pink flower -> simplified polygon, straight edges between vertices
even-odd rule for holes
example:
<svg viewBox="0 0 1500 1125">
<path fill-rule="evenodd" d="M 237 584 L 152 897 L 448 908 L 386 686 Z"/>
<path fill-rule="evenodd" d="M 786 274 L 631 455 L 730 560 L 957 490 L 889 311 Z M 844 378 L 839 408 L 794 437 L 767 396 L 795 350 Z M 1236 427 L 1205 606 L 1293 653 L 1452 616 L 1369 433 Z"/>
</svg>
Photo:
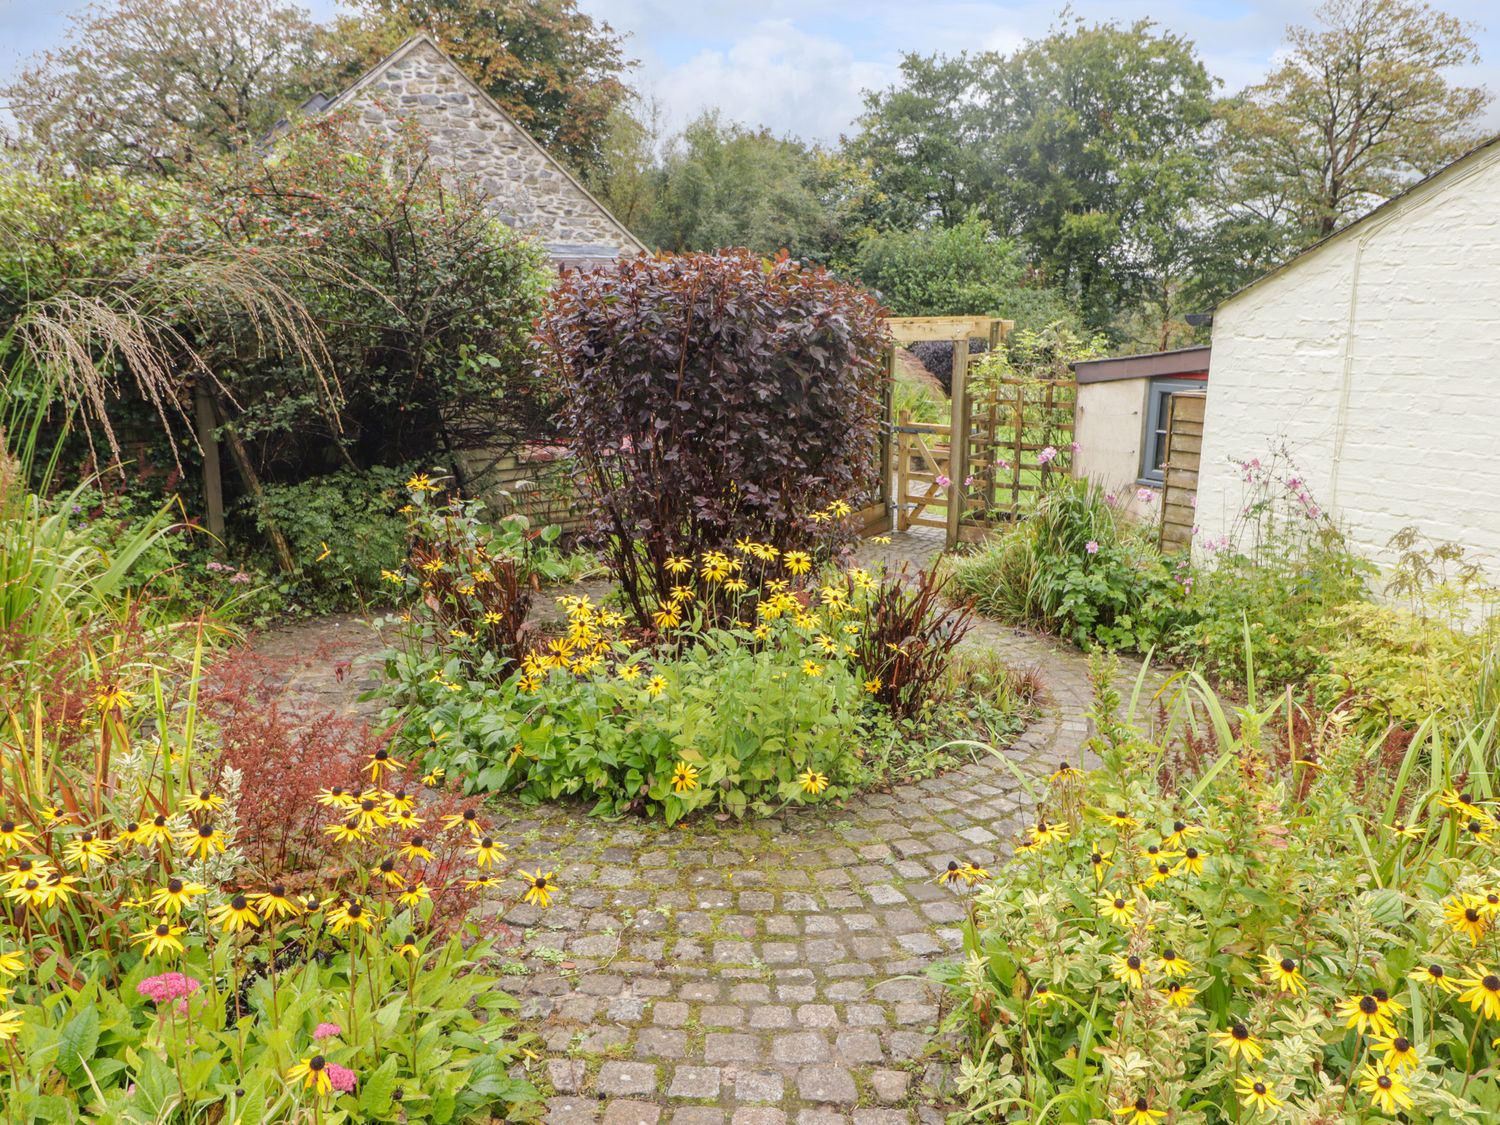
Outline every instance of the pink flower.
<svg viewBox="0 0 1500 1125">
<path fill-rule="evenodd" d="M 1097 554 L 1100 545 L 1094 540 L 1090 540 L 1085 545 L 1085 550 L 1087 554 L 1092 555 Z"/>
<path fill-rule="evenodd" d="M 334 1089 L 340 1092 L 347 1093 L 354 1091 L 357 1080 L 356 1074 L 353 1070 L 332 1062 L 326 1064 L 326 1072 Z"/>
<path fill-rule="evenodd" d="M 1038 455 L 1038 462 L 1039 466 L 1043 466 L 1049 463 L 1057 456 L 1058 452 L 1056 448 L 1052 445 L 1048 445 L 1042 449 Z"/>
<path fill-rule="evenodd" d="M 178 972 L 169 972 L 142 980 L 137 986 L 137 993 L 159 1004 L 191 995 L 201 986 L 201 982 Z"/>
<path fill-rule="evenodd" d="M 1107 492 L 1105 496 L 1105 502 L 1109 505 L 1113 505 L 1117 503 L 1118 498 L 1114 492 Z"/>
<path fill-rule="evenodd" d="M 1156 494 L 1153 490 L 1147 487 L 1142 487 L 1137 490 L 1136 497 L 1138 501 L 1144 504 L 1150 504 L 1154 502 Z"/>
<path fill-rule="evenodd" d="M 342 1029 L 340 1025 L 333 1023 L 324 1022 L 319 1024 L 315 1027 L 314 1034 L 314 1039 L 320 1041 L 326 1038 L 335 1037 L 341 1035 Z"/>
<path fill-rule="evenodd" d="M 965 477 L 964 483 L 964 487 L 967 488 L 972 487 L 975 478 L 971 475 Z"/>
<path fill-rule="evenodd" d="M 935 483 L 940 488 L 947 489 L 951 484 L 951 479 L 946 475 L 940 475 L 936 479 Z"/>
<path fill-rule="evenodd" d="M 1070 451 L 1075 454 L 1079 451 L 1080 447 L 1079 443 L 1075 440 L 1070 443 Z"/>
</svg>

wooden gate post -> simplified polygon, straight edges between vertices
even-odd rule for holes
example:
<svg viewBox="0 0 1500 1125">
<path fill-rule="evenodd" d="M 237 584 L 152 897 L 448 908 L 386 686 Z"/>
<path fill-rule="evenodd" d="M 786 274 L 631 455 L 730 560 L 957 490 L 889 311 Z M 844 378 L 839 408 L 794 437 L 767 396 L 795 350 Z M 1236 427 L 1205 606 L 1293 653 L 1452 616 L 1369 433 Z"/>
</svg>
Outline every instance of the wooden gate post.
<svg viewBox="0 0 1500 1125">
<path fill-rule="evenodd" d="M 202 455 L 202 480 L 208 532 L 216 541 L 213 549 L 215 554 L 222 556 L 224 549 L 225 525 L 219 443 L 216 436 L 217 421 L 212 396 L 204 382 L 205 376 L 199 376 L 194 385 L 196 436 Z"/>
<path fill-rule="evenodd" d="M 968 451 L 968 415 L 967 376 L 969 353 L 969 339 L 965 337 L 954 344 L 951 392 L 950 446 L 948 471 L 946 547 L 951 549 L 958 543 L 964 504 L 962 490 L 969 460 Z"/>
</svg>

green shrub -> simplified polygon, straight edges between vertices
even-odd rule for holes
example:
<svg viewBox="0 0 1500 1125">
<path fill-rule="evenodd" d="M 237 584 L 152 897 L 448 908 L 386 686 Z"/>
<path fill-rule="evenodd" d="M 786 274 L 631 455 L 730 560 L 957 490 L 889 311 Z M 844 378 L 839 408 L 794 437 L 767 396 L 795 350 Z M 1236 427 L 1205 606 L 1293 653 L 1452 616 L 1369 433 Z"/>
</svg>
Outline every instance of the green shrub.
<svg viewBox="0 0 1500 1125">
<path fill-rule="evenodd" d="M 1065 299 L 1058 291 L 1028 286 L 1024 259 L 1013 242 L 996 236 L 982 219 L 973 215 L 955 226 L 883 231 L 862 241 L 853 264 L 853 272 L 899 316 L 998 316 L 1012 319 L 1025 328 L 1073 318 Z"/>
<path fill-rule="evenodd" d="M 969 1036 L 957 1084 L 972 1121 L 1041 1120 L 1063 1125 L 1100 1122 L 1382 1121 L 1394 1116 L 1422 1123 L 1491 1121 L 1500 1105 L 1495 1022 L 1500 985 L 1485 983 L 1497 953 L 1494 802 L 1489 777 L 1461 778 L 1471 761 L 1434 738 L 1421 737 L 1393 761 L 1336 716 L 1300 715 L 1296 743 L 1271 737 L 1273 714 L 1243 709 L 1232 724 L 1205 691 L 1198 705 L 1215 739 L 1177 737 L 1175 720 L 1163 741 L 1149 741 L 1105 704 L 1097 715 L 1102 769 L 1055 774 L 1014 859 L 992 878 L 962 867 L 958 885 L 973 881 L 962 962 L 935 971 L 954 993 L 952 1022 Z M 1382 1105 L 1378 1083 L 1384 1073 L 1403 1101 Z M 1276 1102 L 1257 1102 L 1257 1082 Z"/>
<path fill-rule="evenodd" d="M 676 656 L 665 652 L 648 661 L 618 652 L 619 661 L 582 676 L 554 667 L 531 679 L 518 673 L 495 683 L 462 680 L 460 659 L 392 663 L 389 668 L 422 740 L 433 730 L 445 735 L 427 754 L 428 766 L 441 766 L 470 792 L 515 789 L 528 803 L 574 795 L 594 802 L 594 812 L 610 816 L 632 811 L 662 816 L 670 823 L 695 810 L 766 814 L 785 804 L 840 797 L 849 793 L 862 773 L 855 751 L 866 694 L 855 672 L 841 663 L 818 659 L 810 642 L 784 633 L 785 641 L 760 648 L 746 630 L 709 630 Z M 674 773 L 690 766 L 691 787 L 674 788 Z M 809 772 L 827 780 L 809 788 L 804 779 Z"/>
<path fill-rule="evenodd" d="M 1378 722 L 1414 727 L 1435 713 L 1457 718 L 1466 715 L 1474 703 L 1474 690 L 1494 641 L 1493 633 L 1469 634 L 1395 606 L 1354 602 L 1335 609 L 1312 622 L 1311 638 L 1321 645 L 1321 671 L 1315 682 L 1322 698 L 1329 701 L 1349 697 L 1362 713 Z"/>
<path fill-rule="evenodd" d="M 953 586 L 960 595 L 973 599 L 977 609 L 1008 623 L 1051 631 L 1085 647 L 1097 643 L 1111 648 L 1138 649 L 1153 644 L 1160 630 L 1155 615 L 1179 592 L 1165 563 L 1145 535 L 1114 508 L 1099 485 L 1062 478 L 1048 488 L 1029 517 L 954 565 Z"/>
<path fill-rule="evenodd" d="M 281 588 L 289 603 L 307 613 L 392 604 L 392 584 L 382 581 L 382 572 L 400 568 L 406 556 L 407 522 L 397 510 L 407 502 L 404 481 L 412 475 L 410 466 L 363 470 L 347 469 L 291 485 L 268 485 L 260 504 L 245 503 L 262 536 L 274 525 L 288 540 L 295 568 L 291 575 L 282 577 Z"/>
</svg>

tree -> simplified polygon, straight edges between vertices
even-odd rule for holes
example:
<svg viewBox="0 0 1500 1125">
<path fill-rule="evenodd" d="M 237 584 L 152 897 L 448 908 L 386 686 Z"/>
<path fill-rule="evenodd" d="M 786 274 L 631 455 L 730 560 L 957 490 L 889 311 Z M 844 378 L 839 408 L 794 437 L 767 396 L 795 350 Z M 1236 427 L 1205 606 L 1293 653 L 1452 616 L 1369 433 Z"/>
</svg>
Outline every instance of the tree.
<svg viewBox="0 0 1500 1125">
<path fill-rule="evenodd" d="M 25 140 L 64 157 L 76 167 L 121 166 L 171 172 L 202 155 L 225 152 L 261 137 L 287 110 L 304 100 L 316 71 L 315 28 L 304 10 L 272 0 L 117 0 L 112 9 L 95 4 L 72 17 L 66 45 L 43 54 L 0 94 L 8 101 Z"/>
<path fill-rule="evenodd" d="M 1203 131 L 1210 118 L 1212 82 L 1189 41 L 1143 20 L 1129 26 L 1075 22 L 1004 57 L 993 53 L 903 61 L 903 84 L 867 98 L 868 111 L 849 150 L 872 163 L 880 189 L 903 204 L 908 214 L 948 226 L 974 210 L 1001 232 L 1019 239 L 1034 267 L 1078 303 L 1089 326 L 1104 327 L 1158 282 L 1170 241 L 1163 233 L 1181 227 L 1204 183 Z"/>
<path fill-rule="evenodd" d="M 661 163 L 655 199 L 640 228 L 651 243 L 671 251 L 745 247 L 769 256 L 784 248 L 795 257 L 826 261 L 834 235 L 835 216 L 820 192 L 829 185 L 817 151 L 792 138 L 778 138 L 765 128 L 754 130 L 723 121 L 717 111 L 709 111 L 688 125 L 673 141 Z"/>
<path fill-rule="evenodd" d="M 535 138 L 579 172 L 586 174 L 603 164 L 612 115 L 631 95 L 622 75 L 633 65 L 623 54 L 623 39 L 609 25 L 579 10 L 574 0 L 360 0 L 368 29 L 376 32 L 365 37 L 362 66 L 374 65 L 405 33 L 421 29 L 434 36 L 446 52 Z M 355 32 L 349 21 L 341 21 L 342 31 Z"/>
<path fill-rule="evenodd" d="M 1066 304 L 1057 293 L 1029 287 L 1024 260 L 1013 241 L 996 237 L 985 221 L 973 214 L 955 226 L 880 232 L 865 239 L 853 263 L 853 272 L 898 316 L 1001 316 L 1017 320 L 1024 327 L 1038 327 L 1067 316 Z"/>
<path fill-rule="evenodd" d="M 888 199 L 890 225 L 905 230 L 930 221 L 945 225 L 960 221 L 973 210 L 986 213 L 993 200 L 998 172 L 992 152 L 996 124 L 990 115 L 986 94 L 1004 60 L 994 53 L 948 57 L 906 54 L 902 57 L 900 83 L 886 90 L 865 92 L 865 113 L 859 120 L 860 132 L 844 141 L 846 155 L 870 168 L 879 191 Z"/>
<path fill-rule="evenodd" d="M 1446 72 L 1478 61 L 1478 51 L 1464 23 L 1423 3 L 1406 0 L 1331 0 L 1316 11 L 1319 28 L 1288 27 L 1285 60 L 1269 77 L 1218 106 L 1220 126 L 1216 220 L 1219 257 L 1208 265 L 1220 291 L 1231 288 L 1308 242 L 1320 238 L 1452 160 L 1477 141 L 1480 115 L 1490 100 L 1486 90 L 1451 83 Z"/>
</svg>

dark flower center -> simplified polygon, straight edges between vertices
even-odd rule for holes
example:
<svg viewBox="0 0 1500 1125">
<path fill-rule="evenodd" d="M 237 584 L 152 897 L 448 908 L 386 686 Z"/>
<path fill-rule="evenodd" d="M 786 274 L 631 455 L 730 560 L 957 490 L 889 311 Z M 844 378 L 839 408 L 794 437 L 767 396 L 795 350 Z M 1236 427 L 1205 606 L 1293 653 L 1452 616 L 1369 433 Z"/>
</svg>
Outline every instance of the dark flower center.
<svg viewBox="0 0 1500 1125">
<path fill-rule="evenodd" d="M 1134 1106 L 1137 1112 L 1144 1113 L 1149 1109 L 1149 1103 L 1145 1097 L 1138 1097 L 1135 1102 Z"/>
<path fill-rule="evenodd" d="M 1389 994 L 1384 988 L 1377 988 L 1372 991 L 1372 995 L 1378 1003 L 1386 1003 L 1389 999 Z"/>
<path fill-rule="evenodd" d="M 1257 1096 L 1266 1094 L 1266 1087 L 1263 1082 L 1256 1081 L 1251 1088 Z"/>
<path fill-rule="evenodd" d="M 1484 977 L 1481 983 L 1486 990 L 1492 992 L 1500 992 L 1500 977 L 1493 974 L 1489 974 Z"/>
<path fill-rule="evenodd" d="M 376 807 L 376 802 L 372 799 L 366 798 L 361 801 L 361 809 L 366 812 L 372 811 Z"/>
<path fill-rule="evenodd" d="M 1469 792 L 1460 793 L 1459 801 L 1463 804 L 1469 805 L 1473 803 L 1471 794 Z"/>
<path fill-rule="evenodd" d="M 1185 823 L 1179 820 L 1173 822 L 1173 829 L 1174 833 L 1182 833 L 1187 827 Z"/>
<path fill-rule="evenodd" d="M 209 789 L 205 789 L 200 792 L 199 797 L 200 801 L 207 802 L 211 800 L 212 794 Z"/>
<path fill-rule="evenodd" d="M 1468 823 L 1467 829 L 1470 833 L 1477 834 L 1481 832 L 1482 828 L 1479 821 L 1471 819 Z"/>
<path fill-rule="evenodd" d="M 1243 1041 L 1250 1038 L 1250 1034 L 1245 1025 L 1236 1023 L 1231 1030 L 1232 1037 L 1238 1040 Z"/>
<path fill-rule="evenodd" d="M 398 802 L 404 802 L 408 799 L 406 792 L 403 790 L 395 794 L 393 799 Z"/>
<path fill-rule="evenodd" d="M 325 1068 L 326 1061 L 322 1055 L 315 1055 L 309 1060 L 308 1065 L 309 1069 L 313 1071 L 319 1071 Z"/>
<path fill-rule="evenodd" d="M 1133 971 L 1139 970 L 1141 966 L 1141 962 L 1139 957 L 1135 955 L 1131 955 L 1127 960 L 1127 967 Z"/>
<path fill-rule="evenodd" d="M 230 902 L 231 908 L 235 911 L 243 911 L 247 909 L 247 901 L 244 895 L 235 895 Z"/>
<path fill-rule="evenodd" d="M 1291 973 L 1295 971 L 1296 967 L 1296 962 L 1290 958 L 1283 958 L 1280 962 L 1280 969 L 1286 973 Z"/>
<path fill-rule="evenodd" d="M 383 873 L 388 873 L 394 870 L 394 859 L 388 858 L 381 862 L 380 869 Z"/>
<path fill-rule="evenodd" d="M 538 876 L 534 882 L 534 886 L 539 889 L 544 889 L 547 885 L 547 878 L 544 876 Z M 1045 990 L 1046 985 L 1042 985 L 1043 989 Z"/>
<path fill-rule="evenodd" d="M 1147 848 L 1148 855 L 1153 856 L 1158 855 L 1160 850 L 1158 846 L 1154 845 Z"/>
<path fill-rule="evenodd" d="M 1125 908 L 1125 900 L 1122 898 L 1116 898 L 1114 901 L 1114 908 L 1118 910 Z"/>
<path fill-rule="evenodd" d="M 11 820 L 6 820 L 0 823 L 0 833 L 9 834 L 13 833 L 16 828 L 15 822 Z"/>
<path fill-rule="evenodd" d="M 472 809 L 465 809 L 462 815 L 464 820 L 468 820 L 473 821 L 476 817 L 476 812 Z"/>
<path fill-rule="evenodd" d="M 1185 850 L 1185 857 L 1190 860 L 1194 860 L 1197 859 L 1199 854 L 1196 848 L 1190 847 Z"/>
<path fill-rule="evenodd" d="M 1378 1010 L 1379 1006 L 1374 997 L 1368 995 L 1361 998 L 1358 1006 L 1361 1013 L 1368 1015 L 1375 1014 Z"/>
<path fill-rule="evenodd" d="M 481 842 L 481 846 L 486 849 L 493 848 L 494 843 L 491 837 L 484 837 Z"/>
<path fill-rule="evenodd" d="M 1174 981 L 1167 985 L 1167 991 L 1170 993 L 1175 993 L 1180 990 L 1180 985 Z"/>
<path fill-rule="evenodd" d="M 1165 875 L 1170 872 L 1170 867 L 1171 866 L 1164 862 L 1157 865 L 1157 872 L 1160 874 Z"/>
<path fill-rule="evenodd" d="M 1034 990 L 1037 994 L 1043 994 L 1049 991 L 1048 986 L 1044 983 L 1039 983 Z"/>
<path fill-rule="evenodd" d="M 214 834 L 214 829 L 209 825 L 204 825 L 199 827 L 199 837 L 206 839 L 211 838 Z"/>
<path fill-rule="evenodd" d="M 378 749 L 373 756 L 376 761 L 382 762 L 387 760 L 389 756 L 388 751 L 384 749 Z"/>
<path fill-rule="evenodd" d="M 285 887 L 281 884 L 275 884 L 271 886 L 269 893 L 273 898 L 281 898 L 285 896 Z"/>
<path fill-rule="evenodd" d="M 1169 948 L 1163 951 L 1162 958 L 1166 961 L 1172 961 L 1176 959 L 1175 951 Z"/>
<path fill-rule="evenodd" d="M 155 934 L 159 937 L 165 937 L 169 935 L 170 931 L 169 925 L 165 923 L 159 923 L 155 928 Z"/>
<path fill-rule="evenodd" d="M 1443 978 L 1445 975 L 1445 971 L 1441 965 L 1434 964 L 1428 967 L 1429 975 L 1435 978 Z"/>
<path fill-rule="evenodd" d="M 1096 851 L 1091 853 L 1090 860 L 1091 863 L 1097 865 L 1103 862 L 1102 854 Z"/>
<path fill-rule="evenodd" d="M 25 889 L 32 891 L 36 890 L 38 888 L 39 884 L 37 880 L 33 878 L 26 881 L 24 885 Z"/>
<path fill-rule="evenodd" d="M 362 914 L 362 906 L 357 903 L 351 903 L 347 909 L 348 915 L 352 918 L 359 918 Z"/>
<path fill-rule="evenodd" d="M 82 843 L 91 843 L 94 839 L 94 834 L 87 831 L 82 833 L 80 838 Z"/>
<path fill-rule="evenodd" d="M 1389 1090 L 1392 1086 L 1392 1081 L 1390 1077 L 1382 1074 L 1377 1079 L 1377 1085 L 1383 1090 Z"/>
<path fill-rule="evenodd" d="M 157 815 L 153 820 L 153 825 L 156 827 L 164 827 L 166 823 L 166 819 L 164 815 Z"/>
<path fill-rule="evenodd" d="M 417 848 L 424 847 L 424 837 L 420 836 L 414 836 L 411 840 L 411 846 Z M 950 870 L 957 866 L 950 863 Z"/>
<path fill-rule="evenodd" d="M 172 878 L 168 880 L 167 888 L 170 893 L 175 895 L 181 893 L 183 889 L 183 884 L 180 879 Z"/>
<path fill-rule="evenodd" d="M 951 872 L 958 870 L 958 864 L 954 861 L 950 861 L 947 866 L 947 870 Z"/>
<path fill-rule="evenodd" d="M 1397 1037 L 1392 1044 L 1397 1053 L 1404 1053 L 1410 1050 L 1411 1044 L 1407 1038 L 1403 1037 Z"/>
<path fill-rule="evenodd" d="M 137 822 L 131 821 L 126 825 L 126 832 L 133 834 L 139 830 L 139 826 Z"/>
<path fill-rule="evenodd" d="M 342 796 L 345 791 L 342 787 L 335 786 L 330 789 L 330 794 L 335 797 Z"/>
<path fill-rule="evenodd" d="M 1480 916 L 1475 908 L 1466 908 L 1464 915 L 1466 921 L 1473 923 L 1479 921 Z"/>
<path fill-rule="evenodd" d="M 1124 820 L 1130 819 L 1128 813 L 1122 810 L 1117 810 L 1115 815 L 1117 819 Z"/>
</svg>

